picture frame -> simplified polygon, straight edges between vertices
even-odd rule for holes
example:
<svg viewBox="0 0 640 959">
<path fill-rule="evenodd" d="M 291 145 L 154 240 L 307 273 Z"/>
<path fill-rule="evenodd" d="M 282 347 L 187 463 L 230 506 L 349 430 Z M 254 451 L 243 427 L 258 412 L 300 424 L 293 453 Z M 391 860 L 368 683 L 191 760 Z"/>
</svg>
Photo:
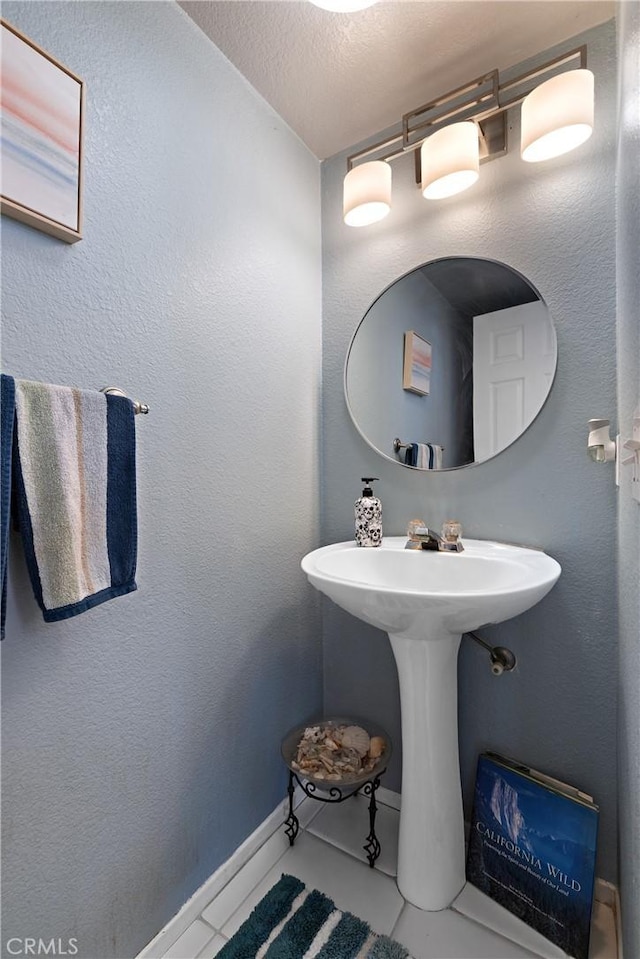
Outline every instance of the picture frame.
<svg viewBox="0 0 640 959">
<path fill-rule="evenodd" d="M 3 214 L 69 243 L 74 243 L 82 239 L 83 134 L 85 87 L 83 80 L 4 19 L 0 19 L 2 51 L 1 93 L 2 97 L 2 191 L 0 209 Z"/>
<path fill-rule="evenodd" d="M 430 394 L 430 383 L 432 360 L 432 349 L 430 343 L 414 331 L 405 331 L 404 340 L 403 389 L 424 396 Z"/>
</svg>

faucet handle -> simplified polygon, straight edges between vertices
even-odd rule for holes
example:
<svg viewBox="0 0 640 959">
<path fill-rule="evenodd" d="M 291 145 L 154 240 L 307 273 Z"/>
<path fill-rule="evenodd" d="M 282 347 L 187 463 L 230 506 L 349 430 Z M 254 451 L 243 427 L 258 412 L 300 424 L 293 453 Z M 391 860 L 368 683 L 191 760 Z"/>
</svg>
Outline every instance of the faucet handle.
<svg viewBox="0 0 640 959">
<path fill-rule="evenodd" d="M 407 528 L 407 537 L 414 542 L 420 542 L 422 538 L 429 534 L 429 531 L 427 525 L 423 519 L 413 519 L 409 521 Z"/>
<path fill-rule="evenodd" d="M 442 526 L 441 534 L 442 538 L 445 542 L 455 542 L 462 536 L 462 527 L 460 522 L 456 520 L 445 520 Z"/>
<path fill-rule="evenodd" d="M 463 547 L 460 538 L 462 534 L 462 527 L 459 521 L 455 520 L 447 520 L 442 524 L 441 536 L 442 540 L 441 549 L 448 551 L 463 552 Z"/>
</svg>

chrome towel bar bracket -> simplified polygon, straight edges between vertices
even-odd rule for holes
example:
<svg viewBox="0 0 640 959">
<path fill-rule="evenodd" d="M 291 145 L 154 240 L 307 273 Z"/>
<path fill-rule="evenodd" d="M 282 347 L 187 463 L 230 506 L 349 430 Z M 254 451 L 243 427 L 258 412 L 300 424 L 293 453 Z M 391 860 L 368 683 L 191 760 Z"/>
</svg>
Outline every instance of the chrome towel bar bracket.
<svg viewBox="0 0 640 959">
<path fill-rule="evenodd" d="M 116 395 L 127 398 L 127 394 L 119 388 L 112 386 L 101 388 L 100 393 Z M 132 400 L 135 414 L 149 414 L 149 405 Z"/>
</svg>

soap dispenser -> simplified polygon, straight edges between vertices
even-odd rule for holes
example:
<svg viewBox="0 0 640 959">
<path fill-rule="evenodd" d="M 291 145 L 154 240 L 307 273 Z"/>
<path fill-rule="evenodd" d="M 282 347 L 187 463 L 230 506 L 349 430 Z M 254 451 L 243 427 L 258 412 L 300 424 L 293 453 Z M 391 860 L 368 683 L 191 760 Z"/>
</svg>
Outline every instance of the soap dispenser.
<svg viewBox="0 0 640 959">
<path fill-rule="evenodd" d="M 358 546 L 363 547 L 380 547 L 382 539 L 382 505 L 380 499 L 375 496 L 370 484 L 378 478 L 361 478 L 365 485 L 361 497 L 355 501 L 355 539 Z"/>
</svg>

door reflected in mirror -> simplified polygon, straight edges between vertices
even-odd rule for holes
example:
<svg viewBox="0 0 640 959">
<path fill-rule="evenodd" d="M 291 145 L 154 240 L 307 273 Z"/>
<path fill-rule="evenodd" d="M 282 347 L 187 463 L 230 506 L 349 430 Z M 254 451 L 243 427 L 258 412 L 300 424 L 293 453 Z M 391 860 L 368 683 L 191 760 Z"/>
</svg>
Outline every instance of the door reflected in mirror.
<svg viewBox="0 0 640 959">
<path fill-rule="evenodd" d="M 497 261 L 468 257 L 452 257 L 426 263 L 392 283 L 373 303 L 358 326 L 350 344 L 345 365 L 345 395 L 352 421 L 368 444 L 385 457 L 417 469 L 453 469 L 484 462 L 507 448 L 529 427 L 545 403 L 553 382 L 557 360 L 556 334 L 548 309 L 535 288 L 520 273 Z"/>
</svg>

